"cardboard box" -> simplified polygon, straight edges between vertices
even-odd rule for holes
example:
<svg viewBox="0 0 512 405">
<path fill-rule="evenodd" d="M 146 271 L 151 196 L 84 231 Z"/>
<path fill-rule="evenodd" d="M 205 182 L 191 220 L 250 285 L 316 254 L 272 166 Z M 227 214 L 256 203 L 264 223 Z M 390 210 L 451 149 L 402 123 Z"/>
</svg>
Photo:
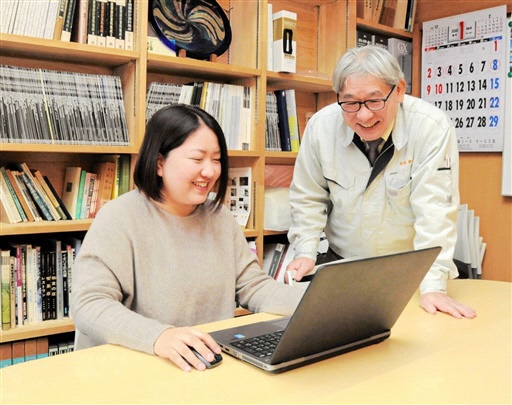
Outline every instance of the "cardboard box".
<svg viewBox="0 0 512 405">
<path fill-rule="evenodd" d="M 296 13 L 284 10 L 283 10 L 273 14 L 273 61 L 274 71 L 294 73 L 296 72 L 296 41 L 295 41 L 297 30 L 296 26 L 297 22 L 297 17 Z"/>
</svg>

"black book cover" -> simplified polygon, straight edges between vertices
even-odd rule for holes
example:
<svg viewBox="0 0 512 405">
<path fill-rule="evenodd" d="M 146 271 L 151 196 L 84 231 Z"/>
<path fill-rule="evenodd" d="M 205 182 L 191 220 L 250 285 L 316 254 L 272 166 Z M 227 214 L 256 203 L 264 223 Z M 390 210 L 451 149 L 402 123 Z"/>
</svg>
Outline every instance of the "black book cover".
<svg viewBox="0 0 512 405">
<path fill-rule="evenodd" d="M 291 144 L 290 137 L 288 116 L 286 102 L 286 95 L 285 90 L 277 90 L 273 93 L 275 93 L 277 101 L 278 119 L 278 126 L 282 151 L 291 151 Z"/>
</svg>

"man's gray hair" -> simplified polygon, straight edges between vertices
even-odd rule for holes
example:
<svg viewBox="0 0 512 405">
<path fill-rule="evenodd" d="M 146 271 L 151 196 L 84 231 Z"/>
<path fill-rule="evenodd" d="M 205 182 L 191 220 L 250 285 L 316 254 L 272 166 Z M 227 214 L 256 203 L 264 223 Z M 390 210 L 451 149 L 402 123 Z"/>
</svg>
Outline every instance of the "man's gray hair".
<svg viewBox="0 0 512 405">
<path fill-rule="evenodd" d="M 395 85 L 405 77 L 395 57 L 388 51 L 380 46 L 372 45 L 367 46 L 348 49 L 339 60 L 333 74 L 333 89 L 337 94 L 342 90 L 346 81 L 351 77 L 366 75 L 371 75 L 381 79 L 391 86 Z"/>
</svg>

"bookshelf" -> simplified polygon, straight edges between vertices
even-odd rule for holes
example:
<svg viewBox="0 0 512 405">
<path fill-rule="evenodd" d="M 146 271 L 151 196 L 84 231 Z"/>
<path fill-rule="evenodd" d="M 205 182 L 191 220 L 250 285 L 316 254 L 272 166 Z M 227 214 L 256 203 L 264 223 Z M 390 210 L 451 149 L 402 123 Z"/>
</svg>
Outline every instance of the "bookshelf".
<svg viewBox="0 0 512 405">
<path fill-rule="evenodd" d="M 124 50 L 6 34 L 0 34 L 0 64 L 84 73 L 115 75 L 121 77 L 130 145 L 121 147 L 24 144 L 0 143 L 0 166 L 12 161 L 25 162 L 49 177 L 57 190 L 62 190 L 65 166 L 81 166 L 86 170 L 91 170 L 94 163 L 101 155 L 118 154 L 131 155 L 133 164 L 144 133 L 145 123 L 145 93 L 152 82 L 177 83 L 188 83 L 196 80 L 226 83 L 248 86 L 252 88 L 251 146 L 247 151 L 229 150 L 230 167 L 251 167 L 253 183 L 253 208 L 244 234 L 247 238 L 255 241 L 261 260 L 265 236 L 275 235 L 263 229 L 264 209 L 265 165 L 293 165 L 297 154 L 290 152 L 265 152 L 265 97 L 267 90 L 296 89 L 299 126 L 303 132 L 309 115 L 335 100 L 330 76 L 340 55 L 349 47 L 354 46 L 356 27 L 360 26 L 372 31 L 411 39 L 413 34 L 356 18 L 356 2 L 351 0 L 273 0 L 269 1 L 219 0 L 230 20 L 234 37 L 229 50 L 214 61 L 206 61 L 148 53 L 145 48 L 147 28 L 148 1 L 135 1 L 135 50 Z M 297 13 L 297 74 L 286 74 L 267 70 L 267 3 L 272 3 L 273 13 L 284 9 Z M 12 224 L 0 223 L 0 240 L 7 240 L 13 236 L 33 235 L 44 238 L 46 234 L 62 234 L 87 231 L 92 220 L 67 221 Z M 25 326 L 1 333 L 2 342 L 67 332 L 74 329 L 71 319 Z"/>
</svg>

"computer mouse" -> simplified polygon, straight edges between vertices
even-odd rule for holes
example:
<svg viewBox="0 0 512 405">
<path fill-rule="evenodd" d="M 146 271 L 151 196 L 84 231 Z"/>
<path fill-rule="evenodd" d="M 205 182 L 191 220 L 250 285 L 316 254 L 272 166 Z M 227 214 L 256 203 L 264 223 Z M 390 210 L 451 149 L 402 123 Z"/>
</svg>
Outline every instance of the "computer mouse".
<svg viewBox="0 0 512 405">
<path fill-rule="evenodd" d="M 212 353 L 214 354 L 214 360 L 210 362 L 206 359 L 192 347 L 190 347 L 191 350 L 201 362 L 205 365 L 207 369 L 212 368 L 218 365 L 222 362 L 223 358 L 221 354 Z"/>
</svg>

